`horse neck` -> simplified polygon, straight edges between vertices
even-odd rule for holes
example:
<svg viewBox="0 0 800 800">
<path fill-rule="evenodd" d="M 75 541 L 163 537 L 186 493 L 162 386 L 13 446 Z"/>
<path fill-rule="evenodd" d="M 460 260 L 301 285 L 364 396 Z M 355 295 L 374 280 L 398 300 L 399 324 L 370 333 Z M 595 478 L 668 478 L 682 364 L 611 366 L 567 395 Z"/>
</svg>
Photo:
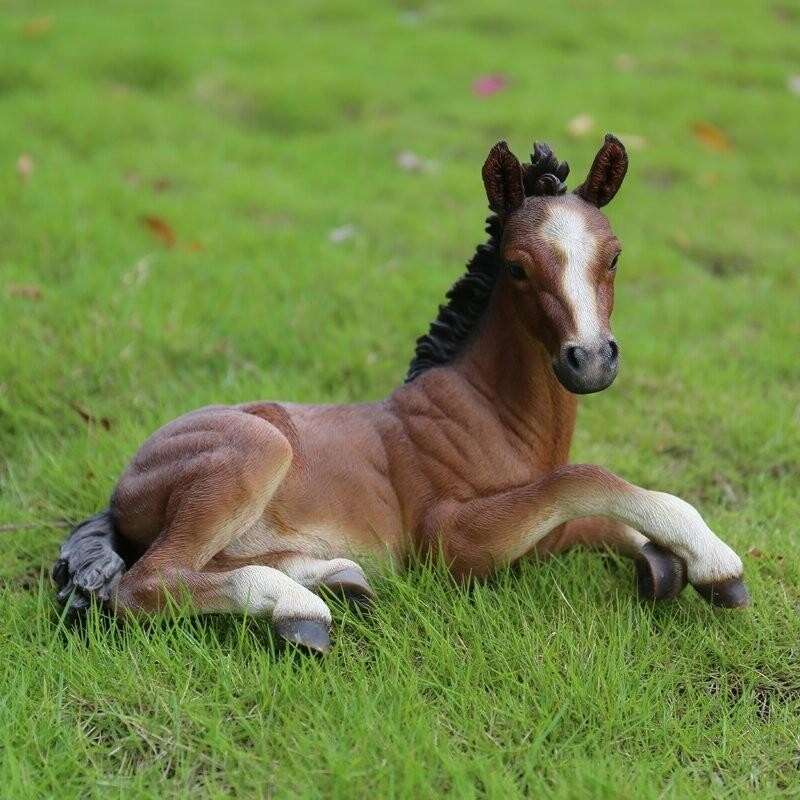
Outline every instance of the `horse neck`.
<svg viewBox="0 0 800 800">
<path fill-rule="evenodd" d="M 493 292 L 483 321 L 474 340 L 453 366 L 480 394 L 491 399 L 499 419 L 534 451 L 546 449 L 540 456 L 558 463 L 566 462 L 573 432 L 577 410 L 577 398 L 562 387 L 552 369 L 551 359 L 544 346 L 530 334 L 524 320 L 520 318 L 511 294 L 513 287 L 500 278 Z"/>
</svg>

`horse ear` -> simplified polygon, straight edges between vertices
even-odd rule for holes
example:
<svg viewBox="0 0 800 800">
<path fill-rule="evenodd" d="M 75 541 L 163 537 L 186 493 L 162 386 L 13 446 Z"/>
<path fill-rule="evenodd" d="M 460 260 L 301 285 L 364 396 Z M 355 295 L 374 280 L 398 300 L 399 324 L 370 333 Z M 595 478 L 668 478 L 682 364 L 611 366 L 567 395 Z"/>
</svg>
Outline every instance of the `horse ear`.
<svg viewBox="0 0 800 800">
<path fill-rule="evenodd" d="M 584 183 L 573 191 L 587 201 L 598 207 L 602 207 L 612 200 L 623 182 L 628 166 L 628 157 L 624 146 L 613 134 L 606 134 L 605 141 L 595 158 Z"/>
<path fill-rule="evenodd" d="M 509 215 L 523 204 L 525 197 L 523 182 L 522 169 L 519 161 L 509 149 L 505 141 L 499 141 L 490 151 L 482 169 L 482 175 L 490 208 L 503 220 L 507 219 Z"/>
</svg>

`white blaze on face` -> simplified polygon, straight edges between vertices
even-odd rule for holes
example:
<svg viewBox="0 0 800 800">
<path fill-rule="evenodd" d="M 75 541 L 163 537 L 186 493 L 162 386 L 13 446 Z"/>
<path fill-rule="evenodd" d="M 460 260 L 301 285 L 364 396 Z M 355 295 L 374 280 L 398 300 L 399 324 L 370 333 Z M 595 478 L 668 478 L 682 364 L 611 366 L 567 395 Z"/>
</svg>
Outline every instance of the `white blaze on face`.
<svg viewBox="0 0 800 800">
<path fill-rule="evenodd" d="M 596 288 L 589 274 L 596 252 L 596 239 L 579 212 L 567 206 L 554 204 L 540 229 L 541 237 L 558 252 L 563 254 L 564 268 L 562 279 L 563 292 L 575 326 L 575 342 L 593 342 L 601 336 L 601 325 L 598 315 Z"/>
</svg>

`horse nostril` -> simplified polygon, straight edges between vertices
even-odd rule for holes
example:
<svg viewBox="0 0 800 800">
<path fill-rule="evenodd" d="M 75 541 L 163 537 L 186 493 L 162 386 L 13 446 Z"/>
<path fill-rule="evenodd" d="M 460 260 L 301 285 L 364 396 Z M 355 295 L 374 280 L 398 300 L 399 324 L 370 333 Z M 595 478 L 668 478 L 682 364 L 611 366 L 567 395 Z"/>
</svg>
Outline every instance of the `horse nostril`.
<svg viewBox="0 0 800 800">
<path fill-rule="evenodd" d="M 566 360 L 570 367 L 576 372 L 581 371 L 587 360 L 587 352 L 584 348 L 576 346 L 568 348 L 566 352 Z"/>
<path fill-rule="evenodd" d="M 617 362 L 619 354 L 619 349 L 617 343 L 611 338 L 608 343 L 610 352 L 610 362 L 613 364 Z"/>
</svg>

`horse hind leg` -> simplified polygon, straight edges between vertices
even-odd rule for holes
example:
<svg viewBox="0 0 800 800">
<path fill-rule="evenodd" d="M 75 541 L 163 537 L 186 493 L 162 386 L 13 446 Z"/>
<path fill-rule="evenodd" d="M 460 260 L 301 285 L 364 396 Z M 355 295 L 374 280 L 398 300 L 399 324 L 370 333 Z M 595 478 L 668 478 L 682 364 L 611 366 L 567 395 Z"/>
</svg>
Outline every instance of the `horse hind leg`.
<svg viewBox="0 0 800 800">
<path fill-rule="evenodd" d="M 322 599 L 277 569 L 259 565 L 249 565 L 224 572 L 196 571 L 175 567 L 168 570 L 144 568 L 132 579 L 126 575 L 112 601 L 116 614 L 145 613 L 175 609 L 175 601 L 187 600 L 191 609 L 198 613 L 237 613 L 269 617 L 279 638 L 308 651 L 323 654 L 330 650 L 331 611 Z"/>
<path fill-rule="evenodd" d="M 686 564 L 672 552 L 655 544 L 637 530 L 615 519 L 608 517 L 586 517 L 569 521 L 542 539 L 536 546 L 537 554 L 546 557 L 562 552 L 574 546 L 578 546 L 593 550 L 611 550 L 634 560 L 636 587 L 641 598 L 648 600 L 665 600 L 677 597 L 687 585 Z"/>
<path fill-rule="evenodd" d="M 186 598 L 196 613 L 238 612 L 271 617 L 279 636 L 314 651 L 325 652 L 329 647 L 330 610 L 321 599 L 283 573 L 266 566 L 249 565 L 220 573 L 210 564 L 214 556 L 255 524 L 288 471 L 292 458 L 292 448 L 284 436 L 268 422 L 236 410 L 216 411 L 194 415 L 145 445 L 131 472 L 125 475 L 115 493 L 116 511 L 122 533 L 131 519 L 138 525 L 149 497 L 162 497 L 165 509 L 144 515 L 161 521 L 161 533 L 117 585 L 109 604 L 118 615 L 145 614 L 174 608 L 169 597 Z M 202 435 L 205 446 L 199 449 L 196 433 Z"/>
</svg>

